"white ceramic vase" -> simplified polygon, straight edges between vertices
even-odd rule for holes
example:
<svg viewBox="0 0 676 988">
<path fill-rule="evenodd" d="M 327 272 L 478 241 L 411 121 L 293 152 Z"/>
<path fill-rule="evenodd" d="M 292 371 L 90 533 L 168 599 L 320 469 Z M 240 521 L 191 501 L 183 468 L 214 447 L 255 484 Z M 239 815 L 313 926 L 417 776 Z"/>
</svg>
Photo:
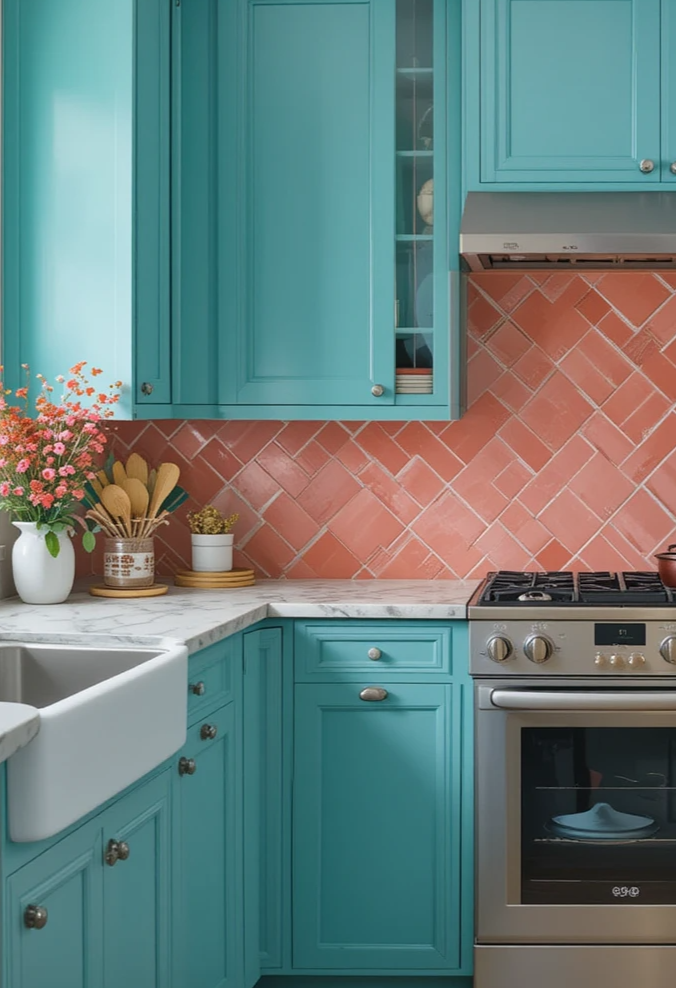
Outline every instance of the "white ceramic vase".
<svg viewBox="0 0 676 988">
<path fill-rule="evenodd" d="M 192 546 L 192 569 L 196 572 L 221 572 L 233 570 L 233 548 L 234 534 L 207 535 L 199 534 L 191 534 Z"/>
<path fill-rule="evenodd" d="M 56 558 L 52 557 L 45 544 L 46 529 L 38 530 L 35 522 L 13 522 L 21 533 L 12 550 L 12 563 L 13 577 L 17 592 L 23 602 L 34 604 L 50 604 L 64 602 L 71 591 L 75 574 L 75 555 L 70 536 L 66 530 L 58 534 L 60 550 Z"/>
</svg>

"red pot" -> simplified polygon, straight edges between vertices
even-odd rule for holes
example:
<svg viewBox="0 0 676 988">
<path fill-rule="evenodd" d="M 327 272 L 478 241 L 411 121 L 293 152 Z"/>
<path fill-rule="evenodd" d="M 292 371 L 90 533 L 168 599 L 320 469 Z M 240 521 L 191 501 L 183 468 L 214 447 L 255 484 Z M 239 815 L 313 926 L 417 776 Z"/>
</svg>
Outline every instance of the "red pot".
<svg viewBox="0 0 676 988">
<path fill-rule="evenodd" d="M 664 552 L 656 554 L 655 557 L 658 561 L 658 573 L 665 586 L 672 588 L 676 588 L 676 543 L 668 546 L 668 549 Z"/>
</svg>

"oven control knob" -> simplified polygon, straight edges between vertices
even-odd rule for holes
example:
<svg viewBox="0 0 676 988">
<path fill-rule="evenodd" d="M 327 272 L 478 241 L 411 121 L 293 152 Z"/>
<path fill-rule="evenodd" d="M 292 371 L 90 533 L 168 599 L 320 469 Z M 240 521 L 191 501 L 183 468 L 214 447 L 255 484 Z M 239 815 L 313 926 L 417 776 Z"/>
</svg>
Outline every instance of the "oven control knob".
<svg viewBox="0 0 676 988">
<path fill-rule="evenodd" d="M 602 668 L 606 667 L 607 663 L 606 656 L 601 653 L 597 653 L 594 660 L 594 663 L 597 668 Z"/>
<path fill-rule="evenodd" d="M 672 636 L 668 636 L 660 645 L 660 653 L 664 660 L 672 664 L 676 664 L 676 637 Z"/>
<path fill-rule="evenodd" d="M 551 657 L 554 647 L 552 642 L 547 638 L 541 635 L 533 635 L 526 639 L 524 643 L 524 652 L 529 660 L 537 664 L 545 663 Z"/>
<path fill-rule="evenodd" d="M 628 661 L 628 665 L 633 669 L 638 669 L 644 666 L 646 661 L 644 655 L 638 653 L 634 653 L 629 656 Z"/>
<path fill-rule="evenodd" d="M 618 654 L 612 654 L 609 658 L 609 663 L 611 667 L 616 668 L 620 668 L 624 667 L 624 659 L 622 655 Z"/>
<path fill-rule="evenodd" d="M 492 661 L 501 663 L 507 660 L 513 654 L 513 647 L 510 640 L 500 636 L 493 636 L 487 641 L 486 649 L 488 656 Z"/>
</svg>

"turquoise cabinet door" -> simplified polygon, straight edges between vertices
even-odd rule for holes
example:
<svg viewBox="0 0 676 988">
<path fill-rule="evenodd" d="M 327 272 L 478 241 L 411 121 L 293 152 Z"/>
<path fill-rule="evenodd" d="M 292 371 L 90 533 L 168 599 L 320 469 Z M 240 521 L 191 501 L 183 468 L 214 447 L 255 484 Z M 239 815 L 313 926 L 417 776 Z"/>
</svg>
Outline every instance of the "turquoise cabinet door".
<svg viewBox="0 0 676 988">
<path fill-rule="evenodd" d="M 461 729 L 460 686 L 391 684 L 366 680 L 360 683 L 296 686 L 294 797 L 294 969 L 406 972 L 457 969 L 460 961 L 460 799 Z M 370 703 L 359 698 L 362 688 L 374 685 L 386 687 L 387 698 Z"/>
<path fill-rule="evenodd" d="M 100 824 L 94 821 L 63 840 L 13 874 L 6 883 L 3 931 L 4 975 L 6 986 L 21 988 L 103 988 L 102 846 Z M 47 923 L 41 928 L 30 928 L 26 925 L 27 911 L 36 906 L 47 911 Z"/>
<path fill-rule="evenodd" d="M 676 50 L 676 0 L 662 0 L 662 140 L 662 182 L 676 183 L 676 173 L 670 169 L 672 165 L 676 166 L 676 65 L 673 54 Z"/>
<path fill-rule="evenodd" d="M 481 0 L 481 77 L 480 81 L 481 181 L 488 183 L 629 183 L 643 188 L 660 181 L 660 0 Z M 650 158 L 655 168 L 644 175 L 639 164 Z"/>
<path fill-rule="evenodd" d="M 229 703 L 189 729 L 186 747 L 175 756 L 173 774 L 173 910 L 174 988 L 239 988 L 241 982 L 243 933 L 241 919 L 241 827 L 237 820 L 242 810 L 239 760 L 241 755 L 236 738 L 235 703 Z"/>
<path fill-rule="evenodd" d="M 168 988 L 170 975 L 169 959 L 170 881 L 170 774 L 167 770 L 112 806 L 102 817 L 103 834 L 104 938 L 104 988 L 121 988 L 138 984 L 146 988 Z M 115 843 L 123 845 L 118 860 L 110 853 Z"/>
<path fill-rule="evenodd" d="M 219 256 L 221 372 L 230 401 L 249 405 L 383 406 L 394 402 L 394 137 L 395 5 L 391 0 L 242 0 L 240 32 L 226 35 L 220 61 L 239 65 L 241 102 L 233 107 L 233 94 L 223 93 L 222 131 L 229 136 L 239 121 L 242 135 L 235 174 L 221 164 L 218 206 L 226 247 Z M 385 388 L 383 394 L 371 394 L 376 383 Z"/>
<path fill-rule="evenodd" d="M 283 905 L 282 896 L 284 839 L 283 826 L 283 742 L 282 727 L 283 705 L 282 676 L 282 628 L 266 628 L 244 633 L 244 706 L 243 729 L 244 779 L 244 866 L 245 985 L 254 985 L 262 969 L 273 970 L 282 967 Z"/>
</svg>

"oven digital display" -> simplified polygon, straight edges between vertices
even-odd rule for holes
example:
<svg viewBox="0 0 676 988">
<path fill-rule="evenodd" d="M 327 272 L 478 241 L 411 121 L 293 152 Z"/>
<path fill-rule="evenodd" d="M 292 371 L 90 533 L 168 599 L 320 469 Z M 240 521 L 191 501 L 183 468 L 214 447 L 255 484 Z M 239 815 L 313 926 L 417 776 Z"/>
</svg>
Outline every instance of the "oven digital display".
<svg viewBox="0 0 676 988">
<path fill-rule="evenodd" d="M 636 646 L 644 646 L 646 642 L 646 625 L 641 623 L 594 623 L 594 645 L 599 646 L 623 645 Z"/>
</svg>

